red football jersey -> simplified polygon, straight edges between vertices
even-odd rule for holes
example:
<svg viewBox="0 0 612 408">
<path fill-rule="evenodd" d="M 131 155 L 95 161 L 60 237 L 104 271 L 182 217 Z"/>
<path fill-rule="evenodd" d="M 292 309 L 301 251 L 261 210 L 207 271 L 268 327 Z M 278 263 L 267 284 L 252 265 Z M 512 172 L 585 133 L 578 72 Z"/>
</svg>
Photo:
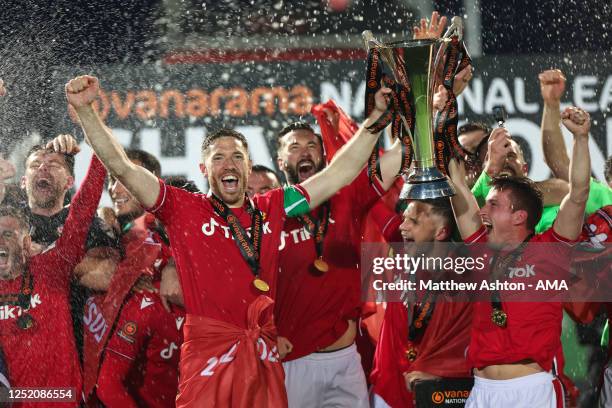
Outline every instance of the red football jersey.
<svg viewBox="0 0 612 408">
<path fill-rule="evenodd" d="M 227 322 L 246 328 L 246 308 L 262 293 L 252 285 L 254 278 L 252 271 L 242 256 L 225 221 L 216 214 L 206 195 L 191 193 L 181 189 L 168 186 L 160 179 L 160 193 L 156 204 L 151 210 L 162 222 L 170 239 L 172 249 L 184 295 L 185 307 L 187 313 L 208 317 Z M 253 200 L 256 207 L 264 213 L 263 237 L 261 245 L 260 264 L 261 268 L 260 277 L 270 285 L 270 291 L 264 294 L 274 297 L 278 268 L 278 247 L 283 224 L 286 217 L 283 205 L 284 195 L 282 189 L 275 189 L 262 196 L 255 196 Z M 250 231 L 251 219 L 246 206 L 239 208 L 231 208 L 232 212 L 246 230 Z"/>
<path fill-rule="evenodd" d="M 107 394 L 116 398 L 118 393 L 113 390 L 107 390 L 103 388 L 113 381 L 108 381 L 103 376 L 112 375 L 124 377 L 123 381 L 129 395 L 139 406 L 156 407 L 174 407 L 178 388 L 178 369 L 180 350 L 182 343 L 182 331 L 185 314 L 180 308 L 174 308 L 172 313 L 168 313 L 163 307 L 158 294 L 134 294 L 127 300 L 117 321 L 114 331 L 107 344 L 104 359 L 100 371 L 97 394 L 99 399 L 108 406 L 113 405 L 104 399 Z M 125 366 L 125 373 L 116 368 L 124 365 L 114 363 L 117 358 L 130 362 Z"/>
<path fill-rule="evenodd" d="M 285 361 L 296 359 L 328 346 L 338 339 L 348 328 L 347 319 L 358 319 L 361 301 L 360 248 L 363 218 L 370 207 L 385 192 L 377 181 L 370 185 L 366 171 L 362 171 L 351 184 L 343 188 L 331 198 L 331 209 L 329 225 L 324 241 L 323 258 L 329 266 L 329 270 L 323 274 L 313 271 L 313 263 L 317 258 L 314 240 L 304 227 L 300 220 L 291 218 L 286 221 L 280 243 L 280 266 L 275 317 L 280 336 L 287 337 L 293 345 L 293 351 L 286 356 Z M 318 215 L 318 208 L 310 213 L 315 219 Z"/>
<path fill-rule="evenodd" d="M 34 387 L 73 388 L 72 396 L 76 402 L 68 403 L 53 403 L 56 407 L 77 406 L 81 398 L 82 377 L 73 332 L 73 326 L 69 308 L 69 285 L 73 270 L 85 254 L 85 242 L 90 224 L 98 204 L 102 191 L 106 173 L 102 163 L 94 156 L 87 176 L 72 202 L 70 211 L 61 236 L 47 251 L 31 258 L 29 262 L 29 267 L 33 277 L 33 286 L 29 314 L 34 320 L 34 326 L 24 331 L 17 326 L 17 319 L 24 314 L 20 306 L 0 305 L 0 342 L 6 358 L 11 386 L 16 387 Z M 13 294 L 20 293 L 22 277 L 7 281 L 0 281 L 0 294 Z M 40 407 L 40 403 L 15 403 L 12 407 Z"/>
<path fill-rule="evenodd" d="M 514 363 L 523 360 L 532 359 L 548 372 L 551 368 L 554 356 L 561 347 L 562 304 L 558 302 L 503 302 L 505 295 L 501 292 L 502 306 L 508 317 L 507 328 L 501 328 L 493 323 L 491 319 L 492 307 L 490 302 L 475 302 L 474 307 L 474 315 L 468 356 L 468 360 L 472 367 L 481 368 L 491 365 Z M 568 271 L 572 247 L 569 240 L 556 234 L 552 227 L 543 233 L 535 235 L 530 241 L 514 267 L 532 271 L 528 276 L 511 278 L 511 282 L 535 283 L 540 279 L 562 279 Z M 464 241 L 469 244 L 487 242 L 488 236 L 485 226 Z M 558 243 L 563 245 L 548 245 L 545 251 L 537 247 L 537 243 Z"/>
</svg>

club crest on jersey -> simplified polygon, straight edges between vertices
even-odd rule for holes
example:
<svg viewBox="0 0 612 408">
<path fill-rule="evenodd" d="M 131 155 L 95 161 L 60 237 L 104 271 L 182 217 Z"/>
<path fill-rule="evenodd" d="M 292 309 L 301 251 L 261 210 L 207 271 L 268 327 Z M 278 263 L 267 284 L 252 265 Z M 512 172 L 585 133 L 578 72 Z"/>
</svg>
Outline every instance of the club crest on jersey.
<svg viewBox="0 0 612 408">
<path fill-rule="evenodd" d="M 119 337 L 126 341 L 130 343 L 134 343 L 135 341 L 135 336 L 137 332 L 137 326 L 135 322 L 130 321 L 125 323 L 118 333 Z"/>
</svg>

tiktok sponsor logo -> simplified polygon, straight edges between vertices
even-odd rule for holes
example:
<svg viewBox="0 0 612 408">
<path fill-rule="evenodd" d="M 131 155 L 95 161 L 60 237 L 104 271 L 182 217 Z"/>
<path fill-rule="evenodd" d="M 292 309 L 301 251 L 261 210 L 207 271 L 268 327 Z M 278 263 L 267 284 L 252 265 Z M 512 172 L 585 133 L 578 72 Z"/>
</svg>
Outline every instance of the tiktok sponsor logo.
<svg viewBox="0 0 612 408">
<path fill-rule="evenodd" d="M 228 226 L 222 225 L 212 217 L 208 222 L 203 224 L 201 229 L 205 236 L 210 236 L 214 235 L 217 231 L 223 234 L 226 239 L 232 239 L 233 241 L 233 236 Z M 271 234 L 272 232 L 269 225 L 269 222 L 265 221 L 263 225 L 263 234 Z M 251 235 L 250 231 L 252 229 L 249 227 L 245 230 L 250 237 Z"/>
<path fill-rule="evenodd" d="M 516 267 L 508 268 L 509 274 L 508 272 L 508 277 L 511 278 L 527 278 L 535 276 L 535 265 L 531 265 L 527 264 L 521 267 Z"/>
<path fill-rule="evenodd" d="M 178 346 L 173 342 L 171 342 L 168 347 L 164 348 L 160 353 L 160 357 L 163 359 L 168 360 L 172 358 L 174 354 L 175 351 L 178 350 Z"/>
<path fill-rule="evenodd" d="M 23 313 L 23 309 L 19 306 L 9 305 L 2 305 L 0 308 L 0 320 L 16 319 L 20 317 Z M 35 309 L 37 306 L 42 304 L 39 294 L 33 294 L 30 300 L 30 309 Z"/>
<path fill-rule="evenodd" d="M 278 249 L 281 250 L 285 249 L 287 245 L 287 242 L 291 243 L 296 244 L 310 240 L 312 238 L 312 234 L 307 231 L 305 227 L 301 227 L 288 231 L 282 231 L 281 236 L 280 244 Z M 335 221 L 330 217 L 329 221 L 330 225 L 336 224 Z"/>
</svg>

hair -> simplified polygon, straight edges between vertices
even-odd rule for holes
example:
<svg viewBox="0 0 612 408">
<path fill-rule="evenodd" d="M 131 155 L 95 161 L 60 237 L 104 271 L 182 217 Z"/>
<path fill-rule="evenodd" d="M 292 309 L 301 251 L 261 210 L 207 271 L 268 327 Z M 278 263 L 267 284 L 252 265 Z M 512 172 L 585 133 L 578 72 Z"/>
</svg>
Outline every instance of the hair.
<svg viewBox="0 0 612 408">
<path fill-rule="evenodd" d="M 462 134 L 479 130 L 483 131 L 486 135 L 490 134 L 492 130 L 490 126 L 489 126 L 483 122 L 468 122 L 458 128 L 457 134 L 459 135 Z"/>
<path fill-rule="evenodd" d="M 477 155 L 483 145 L 487 143 L 490 135 L 492 131 L 491 127 L 483 122 L 468 122 L 458 128 L 457 134 L 458 136 L 462 134 L 471 132 L 476 131 L 483 131 L 485 135 L 481 141 L 480 141 L 475 149 L 475 151 L 470 153 Z"/>
<path fill-rule="evenodd" d="M 231 129 L 226 128 L 222 128 L 206 135 L 202 142 L 201 151 L 203 155 L 213 142 L 218 139 L 224 137 L 232 137 L 241 141 L 248 153 L 248 143 L 246 137 L 241 133 Z"/>
<path fill-rule="evenodd" d="M 27 160 L 34 154 L 40 151 L 47 153 L 56 153 L 64 157 L 64 161 L 65 167 L 68 171 L 71 176 L 74 176 L 74 172 L 75 160 L 74 155 L 70 154 L 67 154 L 56 152 L 52 149 L 48 149 L 45 145 L 38 144 L 31 147 L 25 157 L 24 164 L 24 168 L 28 167 L 27 166 Z"/>
<path fill-rule="evenodd" d="M 294 122 L 287 125 L 280 130 L 277 137 L 277 149 L 280 149 L 281 145 L 281 140 L 284 136 L 293 131 L 300 130 L 304 130 L 312 132 L 322 143 L 322 139 L 321 135 L 317 134 L 311 125 L 305 122 L 297 121 L 299 122 Z"/>
<path fill-rule="evenodd" d="M 182 176 L 169 176 L 164 179 L 165 184 L 185 190 L 189 192 L 196 193 L 201 193 L 201 192 L 193 181 L 186 178 Z"/>
<path fill-rule="evenodd" d="M 607 158 L 606 163 L 605 161 L 604 176 L 605 178 L 608 183 L 612 182 L 612 154 L 611 156 Z"/>
<path fill-rule="evenodd" d="M 17 219 L 21 228 L 28 232 L 30 231 L 31 224 L 29 215 L 27 211 L 23 208 L 18 207 L 9 205 L 0 205 L 0 217 L 11 217 Z"/>
<path fill-rule="evenodd" d="M 153 155 L 143 150 L 137 149 L 127 149 L 126 152 L 127 157 L 131 160 L 137 160 L 141 162 L 143 167 L 158 177 L 162 176 L 161 175 L 161 165 L 158 159 Z"/>
<path fill-rule="evenodd" d="M 257 164 L 252 166 L 252 173 L 266 173 L 270 174 L 275 178 L 279 185 L 281 185 L 279 177 L 275 171 L 263 165 Z"/>
<path fill-rule="evenodd" d="M 431 206 L 430 213 L 441 217 L 449 228 L 450 232 L 449 240 L 452 235 L 455 229 L 455 219 L 450 200 L 448 197 L 442 197 L 438 198 L 419 200 L 420 201 Z"/>
<path fill-rule="evenodd" d="M 534 231 L 537 224 L 542 216 L 543 206 L 542 194 L 533 181 L 526 177 L 504 176 L 493 177 L 490 186 L 499 191 L 509 190 L 513 211 L 524 210 L 527 214 L 526 226 L 530 231 Z"/>
</svg>

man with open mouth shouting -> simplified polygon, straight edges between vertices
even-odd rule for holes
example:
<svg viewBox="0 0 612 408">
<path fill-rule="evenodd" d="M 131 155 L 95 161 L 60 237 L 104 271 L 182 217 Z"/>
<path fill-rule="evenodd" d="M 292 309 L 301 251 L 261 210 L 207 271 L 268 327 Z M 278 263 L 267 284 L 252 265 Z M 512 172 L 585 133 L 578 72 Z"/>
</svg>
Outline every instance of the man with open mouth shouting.
<svg viewBox="0 0 612 408">
<path fill-rule="evenodd" d="M 0 206 L 0 305 L 0 344 L 5 353 L 11 385 L 15 387 L 48 387 L 64 389 L 65 402 L 57 406 L 76 406 L 81 397 L 82 380 L 69 311 L 69 284 L 75 267 L 85 254 L 85 242 L 89 226 L 101 196 L 105 177 L 105 170 L 101 162 L 94 157 L 88 175 L 75 196 L 61 236 L 54 245 L 42 253 L 33 256 L 30 232 L 31 225 L 29 217 L 23 210 L 8 206 Z M 19 406 L 33 406 L 37 403 L 25 403 Z"/>
<path fill-rule="evenodd" d="M 388 105 L 390 89 L 382 88 L 376 95 L 376 107 L 356 136 L 337 155 L 327 168 L 301 183 L 284 189 L 276 189 L 253 199 L 246 198 L 247 181 L 251 168 L 246 137 L 236 131 L 225 129 L 207 135 L 203 141 L 200 168 L 211 188 L 207 195 L 195 194 L 169 186 L 146 170 L 133 164 L 127 157 L 124 150 L 98 116 L 92 105 L 99 92 L 99 80 L 90 76 L 80 76 L 66 84 L 67 99 L 77 112 L 88 140 L 108 169 L 134 196 L 140 203 L 161 220 L 168 234 L 183 290 L 187 316 L 184 330 L 185 342 L 181 351 L 180 382 L 176 406 L 285 406 L 287 401 L 276 343 L 276 331 L 271 314 L 278 269 L 278 250 L 283 224 L 286 218 L 303 214 L 325 202 L 334 193 L 353 179 L 364 165 L 378 137 L 365 129 L 380 117 Z"/>
</svg>

